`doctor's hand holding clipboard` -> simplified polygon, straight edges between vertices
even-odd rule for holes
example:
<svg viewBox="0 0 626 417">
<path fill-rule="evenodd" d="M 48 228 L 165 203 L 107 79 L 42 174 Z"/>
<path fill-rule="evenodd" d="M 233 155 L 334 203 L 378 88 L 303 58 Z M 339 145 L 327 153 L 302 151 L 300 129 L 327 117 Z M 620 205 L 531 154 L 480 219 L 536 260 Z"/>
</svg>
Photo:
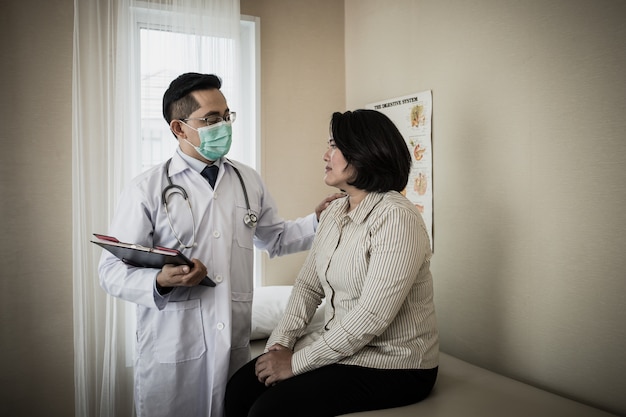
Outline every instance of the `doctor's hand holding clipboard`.
<svg viewBox="0 0 626 417">
<path fill-rule="evenodd" d="M 192 287 L 200 284 L 203 279 L 207 276 L 207 269 L 205 265 L 197 259 L 191 259 L 194 265 L 191 269 L 188 265 L 175 265 L 169 264 L 164 266 L 158 274 L 156 278 L 157 282 L 157 287 L 161 293 L 166 292 L 174 287 L 179 286 Z"/>
<path fill-rule="evenodd" d="M 197 259 L 190 259 L 176 249 L 161 247 L 147 247 L 141 245 L 121 242 L 115 237 L 94 233 L 95 238 L 92 242 L 102 247 L 113 254 L 125 263 L 131 266 L 161 269 L 157 276 L 157 288 L 162 295 L 172 290 L 165 290 L 165 287 L 185 286 L 189 287 L 199 285 L 214 287 L 215 283 L 206 275 L 207 269 L 204 264 Z"/>
</svg>

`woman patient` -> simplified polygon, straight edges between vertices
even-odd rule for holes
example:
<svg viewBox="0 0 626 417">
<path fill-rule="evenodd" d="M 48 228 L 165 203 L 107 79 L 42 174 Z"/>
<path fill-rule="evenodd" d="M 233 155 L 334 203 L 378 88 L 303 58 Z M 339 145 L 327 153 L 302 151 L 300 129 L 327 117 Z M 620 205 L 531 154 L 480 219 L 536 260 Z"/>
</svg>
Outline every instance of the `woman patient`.
<svg viewBox="0 0 626 417">
<path fill-rule="evenodd" d="M 284 316 L 268 340 L 265 353 L 247 364 L 234 374 L 227 386 L 225 408 L 227 417 L 334 416 L 355 412 L 395 407 L 415 403 L 427 397 L 435 383 L 438 367 L 438 336 L 433 299 L 433 284 L 430 270 L 431 246 L 425 225 L 417 208 L 401 194 L 407 183 L 412 160 L 404 139 L 389 118 L 373 109 L 333 114 L 330 125 L 330 137 L 325 155 L 325 183 L 344 191 L 347 197 L 334 200 L 322 214 L 314 243 L 294 285 Z M 316 338 L 306 338 L 306 343 L 297 344 L 323 298 L 325 298 L 325 325 Z"/>
</svg>

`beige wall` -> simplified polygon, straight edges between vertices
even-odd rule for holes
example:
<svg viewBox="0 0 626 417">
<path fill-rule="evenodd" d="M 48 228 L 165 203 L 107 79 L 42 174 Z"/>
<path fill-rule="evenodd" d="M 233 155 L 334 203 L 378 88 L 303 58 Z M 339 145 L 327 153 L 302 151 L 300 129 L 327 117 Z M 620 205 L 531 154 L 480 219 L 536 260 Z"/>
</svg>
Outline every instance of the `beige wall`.
<svg viewBox="0 0 626 417">
<path fill-rule="evenodd" d="M 71 85 L 73 0 L 25 0 L 20 2 L 6 1 L 0 5 L 0 60 L 2 67 L 0 81 L 0 136 L 3 149 L 0 153 L 1 219 L 0 249 L 3 261 L 0 286 L 0 416 L 72 416 L 74 409 L 72 303 L 71 206 Z"/>
<path fill-rule="evenodd" d="M 347 108 L 356 108 L 372 102 L 430 89 L 433 93 L 435 255 L 433 269 L 443 351 L 561 394 L 626 415 L 626 218 L 626 140 L 626 4 L 621 0 L 585 1 L 450 0 L 446 1 L 408 0 L 346 0 L 346 58 Z"/>
<path fill-rule="evenodd" d="M 335 0 L 306 1 L 266 0 L 241 0 L 241 13 L 260 17 L 261 37 L 261 173 L 278 205 L 281 215 L 289 219 L 309 214 L 325 196 L 336 191 L 323 184 L 324 166 L 322 158 L 328 137 L 328 125 L 333 111 L 343 111 L 345 105 L 344 58 L 343 36 L 344 14 L 343 2 Z M 301 253 L 271 260 L 264 254 L 263 280 L 267 284 L 288 284 L 292 283 L 307 253 Z"/>
</svg>

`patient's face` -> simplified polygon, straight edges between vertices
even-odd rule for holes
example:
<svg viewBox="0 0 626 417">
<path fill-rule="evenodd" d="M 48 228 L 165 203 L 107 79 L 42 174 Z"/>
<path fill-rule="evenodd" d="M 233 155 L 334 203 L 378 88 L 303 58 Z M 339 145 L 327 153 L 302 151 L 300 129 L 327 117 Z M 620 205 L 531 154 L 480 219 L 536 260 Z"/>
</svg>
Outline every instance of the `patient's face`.
<svg viewBox="0 0 626 417">
<path fill-rule="evenodd" d="M 326 162 L 325 169 L 325 175 L 324 180 L 327 185 L 344 190 L 351 187 L 347 183 L 354 175 L 354 168 L 347 163 L 341 151 L 337 148 L 333 139 L 328 140 L 328 149 L 324 155 L 324 161 Z"/>
</svg>

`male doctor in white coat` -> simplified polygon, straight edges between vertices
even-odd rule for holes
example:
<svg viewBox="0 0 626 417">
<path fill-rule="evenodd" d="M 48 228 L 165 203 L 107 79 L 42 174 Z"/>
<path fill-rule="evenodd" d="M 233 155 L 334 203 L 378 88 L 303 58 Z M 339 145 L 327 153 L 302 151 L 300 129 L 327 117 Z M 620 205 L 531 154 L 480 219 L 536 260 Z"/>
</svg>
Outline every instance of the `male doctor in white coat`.
<svg viewBox="0 0 626 417">
<path fill-rule="evenodd" d="M 108 294 L 137 304 L 137 359 L 135 365 L 135 406 L 138 417 L 222 417 L 225 386 L 230 375 L 249 360 L 249 342 L 253 288 L 253 245 L 268 252 L 271 257 L 310 249 L 320 212 L 338 195 L 329 196 L 316 208 L 316 212 L 294 221 L 285 221 L 278 215 L 275 203 L 257 172 L 248 166 L 224 158 L 230 147 L 232 123 L 235 117 L 221 91 L 221 80 L 215 75 L 186 73 L 173 80 L 163 97 L 163 114 L 180 145 L 169 162 L 156 166 L 133 179 L 121 196 L 108 233 L 122 241 L 144 245 L 178 248 L 193 261 L 194 267 L 167 265 L 160 269 L 130 267 L 104 250 L 99 265 L 100 284 Z M 213 186 L 201 173 L 207 166 L 217 166 L 217 180 Z M 216 287 L 198 285 L 205 276 L 211 277 Z"/>
</svg>

